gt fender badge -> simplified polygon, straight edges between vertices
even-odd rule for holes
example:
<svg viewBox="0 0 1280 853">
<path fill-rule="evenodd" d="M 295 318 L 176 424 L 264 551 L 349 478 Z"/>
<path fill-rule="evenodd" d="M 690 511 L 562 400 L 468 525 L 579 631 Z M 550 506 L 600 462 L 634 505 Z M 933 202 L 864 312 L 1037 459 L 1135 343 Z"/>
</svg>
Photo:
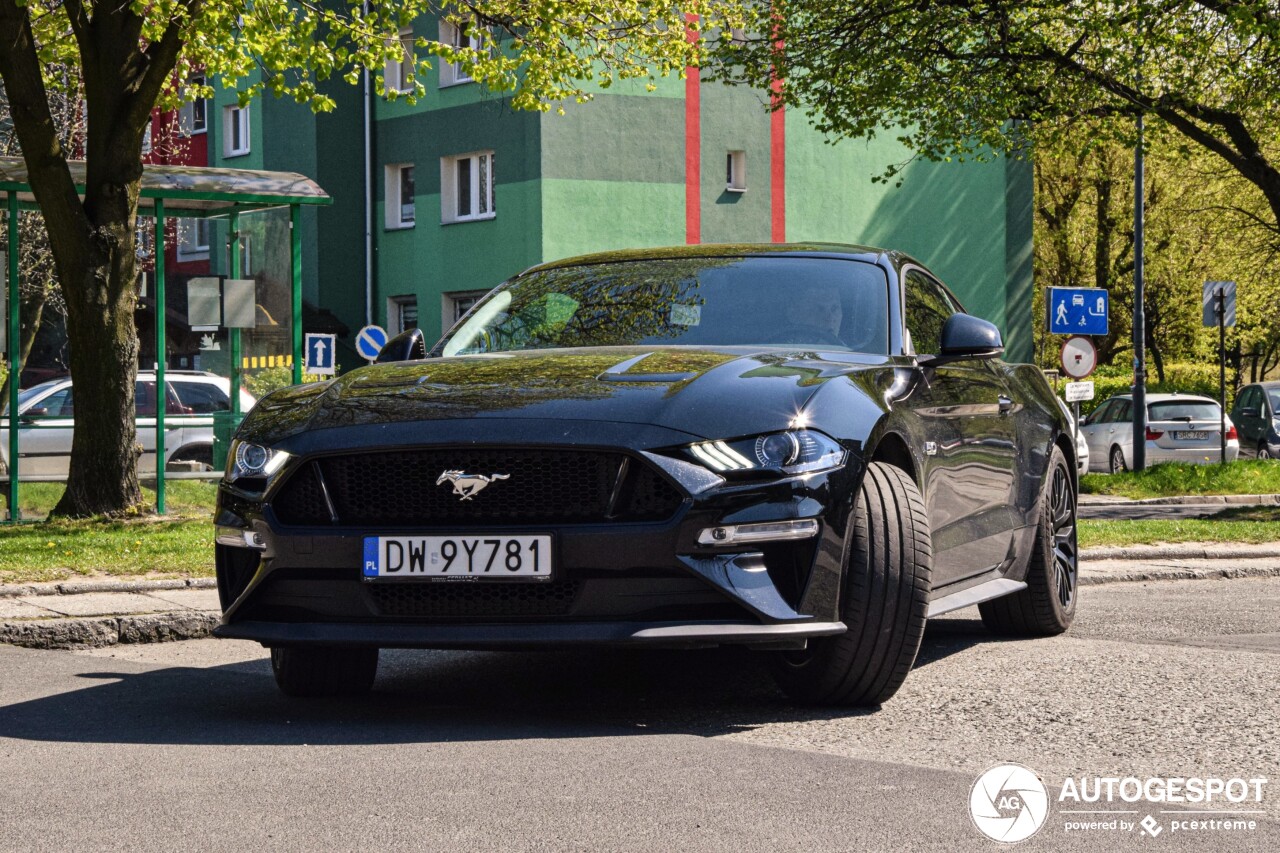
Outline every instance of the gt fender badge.
<svg viewBox="0 0 1280 853">
<path fill-rule="evenodd" d="M 924 451 L 926 456 L 934 456 L 937 452 L 937 446 L 935 442 L 931 441 L 927 441 L 924 445 Z"/>
<path fill-rule="evenodd" d="M 436 481 L 437 486 L 449 481 L 453 486 L 453 493 L 460 497 L 460 501 L 468 501 L 494 481 L 509 479 L 510 475 L 506 474 L 494 474 L 490 475 L 476 474 L 469 474 L 459 470 L 445 470 Z"/>
</svg>

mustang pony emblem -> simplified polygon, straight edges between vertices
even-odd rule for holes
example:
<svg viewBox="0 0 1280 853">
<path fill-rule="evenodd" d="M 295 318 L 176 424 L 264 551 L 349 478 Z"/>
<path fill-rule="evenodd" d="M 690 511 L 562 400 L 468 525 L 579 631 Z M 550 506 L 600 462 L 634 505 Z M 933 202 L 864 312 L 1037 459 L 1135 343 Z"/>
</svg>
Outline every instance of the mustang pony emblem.
<svg viewBox="0 0 1280 853">
<path fill-rule="evenodd" d="M 502 474 L 483 475 L 479 474 L 469 474 L 459 470 L 445 470 L 437 480 L 436 486 L 448 481 L 453 483 L 454 494 L 458 495 L 462 501 L 467 501 L 494 481 L 509 479 L 510 475 Z"/>
</svg>

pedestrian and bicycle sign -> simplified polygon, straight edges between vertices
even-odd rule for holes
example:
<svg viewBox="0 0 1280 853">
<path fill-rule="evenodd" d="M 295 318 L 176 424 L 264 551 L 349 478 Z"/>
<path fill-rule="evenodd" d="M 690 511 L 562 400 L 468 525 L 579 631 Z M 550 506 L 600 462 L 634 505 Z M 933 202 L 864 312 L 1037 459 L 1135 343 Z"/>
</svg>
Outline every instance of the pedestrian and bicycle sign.
<svg viewBox="0 0 1280 853">
<path fill-rule="evenodd" d="M 307 333 L 305 336 L 306 372 L 315 375 L 332 375 L 336 374 L 335 353 L 336 334 Z"/>
<path fill-rule="evenodd" d="M 1049 287 L 1047 297 L 1048 331 L 1053 334 L 1104 336 L 1108 334 L 1109 292 L 1101 288 L 1069 288 Z"/>
<path fill-rule="evenodd" d="M 371 362 L 375 360 L 388 339 L 387 331 L 376 325 L 367 325 L 357 333 L 356 342 L 356 348 L 360 356 Z"/>
</svg>

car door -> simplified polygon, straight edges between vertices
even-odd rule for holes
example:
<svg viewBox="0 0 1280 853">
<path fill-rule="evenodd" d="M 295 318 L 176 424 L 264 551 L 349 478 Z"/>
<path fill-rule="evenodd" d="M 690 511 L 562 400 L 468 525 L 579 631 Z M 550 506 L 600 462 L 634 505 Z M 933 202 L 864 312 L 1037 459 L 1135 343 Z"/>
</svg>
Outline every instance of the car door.
<svg viewBox="0 0 1280 853">
<path fill-rule="evenodd" d="M 1106 453 L 1107 448 L 1102 437 L 1110 413 L 1117 404 L 1118 400 L 1110 399 L 1105 402 L 1086 417 L 1080 428 L 1088 446 L 1090 457 L 1090 469 L 1105 469 Z"/>
<path fill-rule="evenodd" d="M 923 368 L 924 380 L 917 389 L 914 409 L 925 437 L 923 483 L 935 551 L 934 586 L 941 586 L 992 569 L 1009 557 L 1017 521 L 1012 502 L 1017 453 L 1011 393 L 1002 373 L 993 360 L 974 358 Z M 941 285 L 917 270 L 909 270 L 905 279 L 904 321 L 916 354 L 936 354 L 940 348 L 941 330 L 947 318 L 961 310 Z"/>
<path fill-rule="evenodd" d="M 1256 454 L 1260 443 L 1264 440 L 1266 431 L 1266 407 L 1260 387 L 1255 385 L 1246 387 L 1238 398 L 1231 413 L 1231 420 L 1238 429 L 1242 454 Z"/>
<path fill-rule="evenodd" d="M 64 477 L 68 473 L 74 426 L 74 397 L 71 383 L 67 381 L 53 389 L 49 394 L 34 400 L 20 412 L 19 439 L 19 479 Z"/>
</svg>

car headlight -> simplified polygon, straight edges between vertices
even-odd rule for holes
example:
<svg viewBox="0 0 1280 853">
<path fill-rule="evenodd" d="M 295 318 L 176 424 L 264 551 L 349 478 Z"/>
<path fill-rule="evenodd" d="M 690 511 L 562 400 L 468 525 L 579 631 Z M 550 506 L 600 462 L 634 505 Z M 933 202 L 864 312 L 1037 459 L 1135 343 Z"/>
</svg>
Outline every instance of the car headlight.
<svg viewBox="0 0 1280 853">
<path fill-rule="evenodd" d="M 688 451 L 699 462 L 717 473 L 734 472 L 767 471 L 795 474 L 831 469 L 844 464 L 845 450 L 832 439 L 824 434 L 813 430 L 787 430 L 744 439 L 700 442 L 689 446 Z"/>
<path fill-rule="evenodd" d="M 257 483 L 246 482 L 241 485 L 263 490 L 275 474 L 280 470 L 290 457 L 289 453 L 246 441 L 236 440 L 231 443 L 226 474 L 228 482 L 261 480 Z"/>
</svg>

